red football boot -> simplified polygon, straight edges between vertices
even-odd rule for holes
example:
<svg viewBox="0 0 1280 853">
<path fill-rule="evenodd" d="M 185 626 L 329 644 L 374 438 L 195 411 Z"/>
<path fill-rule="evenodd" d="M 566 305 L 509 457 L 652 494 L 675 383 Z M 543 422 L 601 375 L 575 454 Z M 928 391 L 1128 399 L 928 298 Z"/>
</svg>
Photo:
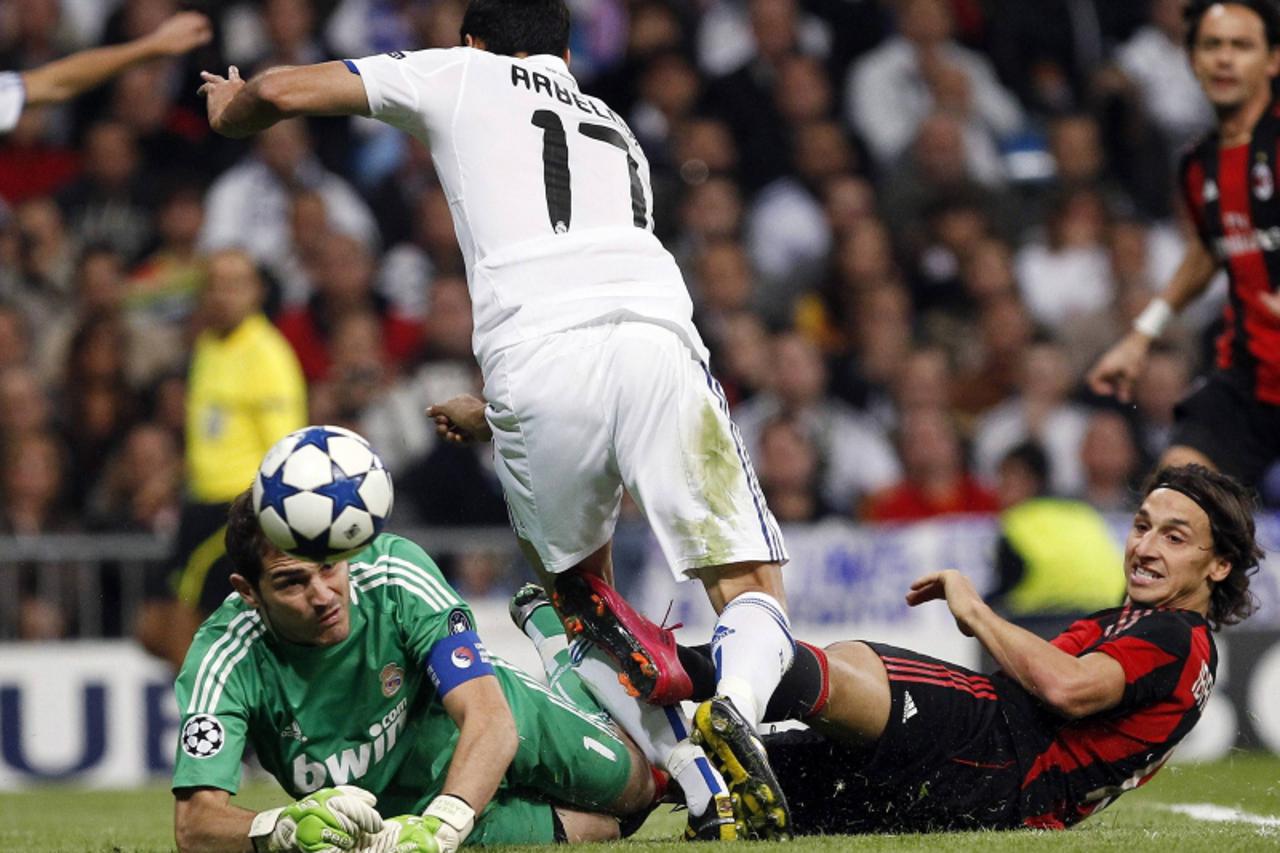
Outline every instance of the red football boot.
<svg viewBox="0 0 1280 853">
<path fill-rule="evenodd" d="M 614 659 L 620 667 L 619 680 L 629 694 L 658 705 L 670 705 L 692 697 L 692 682 L 678 658 L 676 641 L 672 630 L 658 626 L 635 611 L 616 590 L 597 576 L 578 572 L 571 572 L 558 576 L 553 601 L 563 617 L 570 637 L 584 636 Z"/>
</svg>

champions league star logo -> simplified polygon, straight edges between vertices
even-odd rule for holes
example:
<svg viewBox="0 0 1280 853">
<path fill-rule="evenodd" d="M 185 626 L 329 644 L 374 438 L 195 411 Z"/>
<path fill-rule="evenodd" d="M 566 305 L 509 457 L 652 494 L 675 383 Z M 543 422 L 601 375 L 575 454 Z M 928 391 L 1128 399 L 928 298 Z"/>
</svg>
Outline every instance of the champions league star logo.
<svg viewBox="0 0 1280 853">
<path fill-rule="evenodd" d="M 190 718 L 183 726 L 181 737 L 181 745 L 184 752 L 192 758 L 202 759 L 214 757 L 221 749 L 225 741 L 225 733 L 222 725 L 216 717 L 208 714 L 200 714 Z"/>
</svg>

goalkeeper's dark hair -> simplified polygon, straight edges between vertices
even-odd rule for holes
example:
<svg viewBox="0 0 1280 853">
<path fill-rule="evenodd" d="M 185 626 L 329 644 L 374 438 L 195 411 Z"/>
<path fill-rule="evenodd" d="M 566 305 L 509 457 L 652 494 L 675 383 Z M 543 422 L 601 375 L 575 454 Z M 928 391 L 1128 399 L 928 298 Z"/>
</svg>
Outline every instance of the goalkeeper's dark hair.
<svg viewBox="0 0 1280 853">
<path fill-rule="evenodd" d="M 1267 42 L 1270 48 L 1280 47 L 1280 8 L 1274 0 L 1190 0 L 1185 7 L 1183 13 L 1185 25 L 1186 46 L 1189 51 L 1194 48 L 1200 24 L 1207 12 L 1215 5 L 1235 5 L 1244 7 L 1252 11 L 1260 17 L 1264 25 Z"/>
<path fill-rule="evenodd" d="M 224 538 L 226 550 L 234 572 L 242 576 L 256 589 L 263 573 L 264 557 L 278 550 L 265 535 L 254 511 L 251 490 L 245 490 L 231 504 Z"/>
<path fill-rule="evenodd" d="M 1156 489 L 1165 488 L 1180 492 L 1192 500 L 1204 510 L 1209 520 L 1214 554 L 1230 563 L 1230 573 L 1221 581 L 1211 583 L 1211 595 L 1207 620 L 1213 630 L 1244 621 L 1257 609 L 1257 600 L 1249 589 L 1251 575 L 1257 572 L 1264 552 L 1257 542 L 1254 514 L 1257 504 L 1256 496 L 1250 489 L 1231 477 L 1197 464 L 1163 467 L 1151 475 L 1143 489 L 1144 498 Z"/>
<path fill-rule="evenodd" d="M 464 42 L 466 36 L 482 41 L 486 50 L 492 53 L 511 56 L 522 53 L 530 55 L 545 54 L 561 56 L 568 50 L 570 33 L 570 13 L 565 0 L 471 0 L 464 13 L 460 34 Z"/>
</svg>

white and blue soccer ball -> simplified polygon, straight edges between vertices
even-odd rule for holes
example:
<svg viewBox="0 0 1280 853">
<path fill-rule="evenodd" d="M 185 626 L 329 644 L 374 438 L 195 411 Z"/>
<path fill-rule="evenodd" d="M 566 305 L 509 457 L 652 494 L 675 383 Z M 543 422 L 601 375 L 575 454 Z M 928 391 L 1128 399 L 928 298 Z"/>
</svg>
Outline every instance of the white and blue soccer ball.
<svg viewBox="0 0 1280 853">
<path fill-rule="evenodd" d="M 253 506 L 263 532 L 274 545 L 289 554 L 318 562 L 333 562 L 368 545 L 382 530 L 394 506 L 391 476 L 370 444 L 355 432 L 336 426 L 311 426 L 286 435 L 267 452 L 254 479 L 252 490 Z"/>
</svg>

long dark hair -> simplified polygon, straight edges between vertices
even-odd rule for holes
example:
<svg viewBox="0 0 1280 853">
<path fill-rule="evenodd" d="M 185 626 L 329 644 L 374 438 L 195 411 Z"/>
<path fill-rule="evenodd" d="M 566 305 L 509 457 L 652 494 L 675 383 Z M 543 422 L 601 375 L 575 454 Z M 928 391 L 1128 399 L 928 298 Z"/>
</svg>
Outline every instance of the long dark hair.
<svg viewBox="0 0 1280 853">
<path fill-rule="evenodd" d="M 1214 554 L 1228 562 L 1232 568 L 1225 579 L 1212 583 L 1210 604 L 1207 618 L 1213 630 L 1242 622 L 1257 609 L 1257 599 L 1249 589 L 1251 576 L 1257 571 L 1264 552 L 1257 542 L 1254 516 L 1256 497 L 1251 490 L 1232 477 L 1196 464 L 1161 468 L 1150 477 L 1143 490 L 1143 497 L 1160 488 L 1168 488 L 1186 495 L 1204 510 L 1209 519 Z"/>
</svg>

